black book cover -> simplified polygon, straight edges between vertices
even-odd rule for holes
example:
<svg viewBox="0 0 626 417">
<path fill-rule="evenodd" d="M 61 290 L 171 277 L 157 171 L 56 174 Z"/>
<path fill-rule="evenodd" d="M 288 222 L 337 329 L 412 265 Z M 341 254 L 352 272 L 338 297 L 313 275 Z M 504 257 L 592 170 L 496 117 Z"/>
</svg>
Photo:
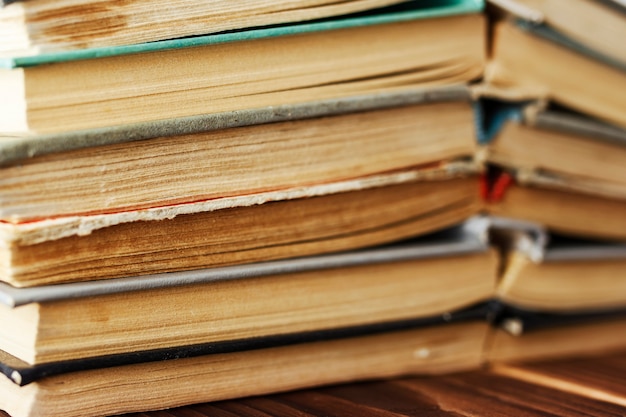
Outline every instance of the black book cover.
<svg viewBox="0 0 626 417">
<path fill-rule="evenodd" d="M 284 334 L 261 337 L 154 350 L 150 350 L 128 353 L 32 365 L 24 362 L 0 350 L 0 371 L 15 383 L 22 386 L 49 376 L 86 370 L 113 367 L 141 363 L 180 359 L 206 355 L 230 353 L 300 344 L 360 337 L 390 332 L 407 331 L 423 327 L 470 320 L 477 320 L 484 321 L 491 310 L 487 303 L 482 303 L 460 311 L 431 317 L 410 319 L 400 321 L 386 322 L 365 325 L 288 334 Z"/>
<path fill-rule="evenodd" d="M 626 318 L 626 307 L 602 310 L 582 311 L 562 313 L 541 311 L 535 311 L 522 309 L 496 301 L 491 303 L 491 320 L 494 325 L 502 328 L 515 335 L 520 335 L 524 333 L 563 326 L 576 325 L 621 318 Z"/>
</svg>

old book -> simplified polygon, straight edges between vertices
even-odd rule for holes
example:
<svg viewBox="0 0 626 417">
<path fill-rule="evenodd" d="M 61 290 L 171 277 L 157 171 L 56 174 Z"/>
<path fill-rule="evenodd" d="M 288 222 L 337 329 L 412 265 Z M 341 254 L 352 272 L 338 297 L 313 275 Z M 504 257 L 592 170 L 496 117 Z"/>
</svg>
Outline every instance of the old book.
<svg viewBox="0 0 626 417">
<path fill-rule="evenodd" d="M 364 250 L 228 267 L 146 276 L 16 289 L 5 284 L 0 285 L 0 316 L 5 324 L 0 330 L 0 349 L 28 363 L 37 364 L 200 344 L 239 341 L 304 332 L 321 332 L 343 327 L 363 325 L 441 315 L 484 302 L 493 296 L 498 264 L 496 253 L 487 246 L 485 220 L 476 218 L 459 226 L 403 243 Z"/>
<path fill-rule="evenodd" d="M 513 112 L 486 147 L 486 160 L 498 168 L 494 182 L 510 182 L 510 186 L 500 190 L 500 194 L 489 207 L 490 212 L 506 217 L 519 218 L 541 223 L 556 231 L 573 235 L 626 240 L 626 225 L 623 213 L 626 208 L 626 178 L 623 167 L 626 162 L 626 130 L 574 113 L 563 110 L 542 109 L 534 105 L 530 105 Z"/>
<path fill-rule="evenodd" d="M 599 59 L 587 50 L 575 49 L 561 42 L 555 42 L 554 32 L 543 26 L 537 26 L 521 21 L 504 20 L 497 23 L 494 28 L 492 57 L 485 73 L 485 78 L 489 85 L 486 90 L 488 94 L 493 93 L 521 99 L 539 98 L 552 101 L 622 127 L 626 127 L 626 117 L 622 110 L 626 105 L 626 100 L 623 95 L 614 93 L 626 87 L 626 69 Z M 568 68 L 576 68 L 576 71 L 567 71 Z"/>
<path fill-rule="evenodd" d="M 507 217 L 524 219 L 544 224 L 560 233 L 575 236 L 585 236 L 591 238 L 597 238 L 612 239 L 617 241 L 626 239 L 624 212 L 626 205 L 623 201 L 567 191 L 527 186 L 512 183 L 508 187 L 502 198 L 489 205 L 488 211 L 493 214 Z"/>
<path fill-rule="evenodd" d="M 571 317 L 572 322 L 553 325 L 549 324 L 551 317 L 546 317 L 547 323 L 534 329 L 530 329 L 520 334 L 516 334 L 518 326 L 523 324 L 519 316 L 515 316 L 511 321 L 505 321 L 505 328 L 491 332 L 485 351 L 485 360 L 493 364 L 502 363 L 517 363 L 589 356 L 598 356 L 617 352 L 626 349 L 626 342 L 623 336 L 626 331 L 626 316 L 623 311 L 619 314 L 591 319 L 587 316 Z M 556 316 L 557 322 L 564 318 Z"/>
<path fill-rule="evenodd" d="M 474 123 L 470 95 L 465 85 L 429 89 L 409 89 L 395 93 L 353 97 L 165 120 L 158 122 L 83 131 L 0 139 L 0 217 L 4 222 L 21 223 L 54 217 L 121 212 L 297 188 L 378 174 L 462 158 L 470 158 L 475 154 Z"/>
<path fill-rule="evenodd" d="M 577 239 L 547 233 L 542 227 L 529 223 L 506 219 L 492 219 L 495 225 L 493 229 L 493 238 L 497 241 L 505 242 L 506 251 L 501 275 L 496 290 L 496 298 L 501 302 L 519 309 L 539 312 L 577 314 L 626 309 L 626 244 L 613 242 Z"/>
<path fill-rule="evenodd" d="M 482 204 L 476 190 L 478 186 L 477 165 L 471 162 L 459 162 L 435 166 L 418 168 L 336 182 L 206 201 L 118 213 L 63 217 L 18 224 L 0 223 L 0 279 L 17 287 L 186 270 L 308 255 L 364 247 L 407 238 L 453 225 L 479 212 Z"/>
<path fill-rule="evenodd" d="M 158 0 L 117 2 L 113 1 L 101 1 L 96 4 L 83 0 L 51 1 L 47 0 L 25 1 L 3 0 L 4 8 L 0 8 L 0 55 L 39 54 L 47 52 L 131 44 L 207 34 L 250 27 L 266 26 L 290 22 L 304 21 L 368 10 L 403 2 L 400 0 L 354 0 L 338 3 L 325 0 L 305 1 L 255 1 L 235 4 L 222 0 L 198 2 L 179 1 L 175 2 Z"/>
<path fill-rule="evenodd" d="M 614 355 L 605 355 L 584 359 L 555 360 L 542 363 L 513 366 L 534 373 L 528 378 L 516 373 L 500 372 L 501 368 L 491 368 L 451 374 L 426 376 L 422 375 L 313 388 L 297 391 L 200 404 L 171 409 L 166 412 L 141 413 L 141 417 L 168 417 L 192 415 L 196 417 L 206 417 L 224 415 L 296 415 L 300 413 L 318 417 L 336 415 L 339 409 L 343 415 L 382 415 L 390 417 L 399 417 L 415 415 L 435 415 L 439 417 L 472 417 L 478 415 L 511 415 L 528 417 L 567 416 L 583 413 L 588 416 L 601 417 L 623 414 L 623 402 L 626 370 L 625 353 Z M 583 384 L 583 389 L 572 389 L 561 382 Z M 545 383 L 546 377 L 553 378 L 557 383 Z M 535 377 L 534 372 L 541 375 Z"/>
<path fill-rule="evenodd" d="M 576 240 L 571 238 L 557 238 L 552 236 L 552 241 L 541 260 L 537 260 L 523 250 L 512 250 L 507 259 L 506 267 L 497 287 L 497 297 L 504 302 L 525 309 L 556 312 L 573 312 L 603 310 L 626 307 L 626 244 Z"/>
<path fill-rule="evenodd" d="M 5 93 L 0 108 L 0 132 L 56 132 L 135 123 L 178 117 L 296 103 L 363 94 L 399 91 L 408 87 L 428 87 L 468 82 L 481 76 L 485 57 L 485 21 L 480 12 L 482 1 L 466 0 L 472 7 L 457 7 L 459 2 L 443 3 L 411 2 L 409 7 L 309 24 L 294 24 L 111 48 L 78 50 L 64 53 L 0 59 L 0 87 Z"/>
<path fill-rule="evenodd" d="M 21 387 L 4 377 L 0 378 L 0 409 L 6 410 L 12 417 L 24 417 L 45 414 L 65 417 L 107 415 L 174 407 L 187 404 L 264 394 L 335 383 L 412 374 L 429 374 L 474 369 L 480 366 L 483 346 L 488 326 L 483 320 L 467 320 L 457 322 L 376 333 L 368 335 L 234 352 L 141 363 L 65 373 L 47 377 Z"/>
<path fill-rule="evenodd" d="M 414 376 L 314 388 L 284 393 L 194 405 L 168 410 L 168 414 L 144 413 L 140 417 L 166 417 L 192 415 L 196 417 L 206 417 L 219 415 L 286 414 L 294 415 L 298 412 L 317 417 L 336 415 L 339 409 L 344 415 L 367 415 L 397 417 L 420 415 L 434 415 L 438 417 L 470 417 L 478 415 L 512 415 L 528 417 L 567 416 L 583 413 L 588 416 L 603 417 L 623 414 L 623 402 L 618 402 L 620 397 L 624 398 L 626 367 L 625 352 L 620 354 L 582 359 L 569 359 L 514 366 L 534 374 L 528 378 L 494 368 L 444 375 Z M 584 390 L 575 390 L 559 382 L 584 384 Z M 544 384 L 544 376 L 559 381 L 555 384 Z"/>
<path fill-rule="evenodd" d="M 626 36 L 626 9 L 624 4 L 619 4 L 610 0 L 578 0 L 564 3 L 560 0 L 489 0 L 490 3 L 513 15 L 537 25 L 543 26 L 567 38 L 570 45 L 602 55 L 602 59 L 615 61 L 626 67 L 626 51 L 623 47 L 621 40 Z"/>
<path fill-rule="evenodd" d="M 414 330 L 460 322 L 473 321 L 483 321 L 491 309 L 487 303 L 480 303 L 455 311 L 433 315 L 366 323 L 307 331 L 271 334 L 240 339 L 224 340 L 163 348 L 148 348 L 144 350 L 107 355 L 95 356 L 34 364 L 30 364 L 0 350 L 0 372 L 14 383 L 21 387 L 52 376 L 82 371 L 180 359 L 211 355 L 225 354 L 327 341 L 331 341 L 410 330 Z"/>
</svg>

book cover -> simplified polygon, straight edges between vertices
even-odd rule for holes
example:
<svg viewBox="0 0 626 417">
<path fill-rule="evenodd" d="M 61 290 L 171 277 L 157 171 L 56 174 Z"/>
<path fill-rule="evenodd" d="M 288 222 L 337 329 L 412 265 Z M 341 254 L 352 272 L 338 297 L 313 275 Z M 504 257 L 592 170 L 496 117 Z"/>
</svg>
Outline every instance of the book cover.
<svg viewBox="0 0 626 417">
<path fill-rule="evenodd" d="M 341 339 L 380 335 L 395 332 L 403 332 L 435 326 L 445 326 L 450 324 L 468 321 L 484 322 L 491 309 L 487 303 L 481 303 L 460 310 L 432 316 L 393 321 L 380 322 L 364 325 L 296 333 L 288 333 L 236 340 L 229 340 L 217 342 L 152 350 L 148 350 L 112 355 L 91 357 L 57 362 L 51 362 L 31 365 L 0 350 L 0 371 L 15 384 L 23 386 L 50 376 L 82 371 L 115 367 L 136 364 L 193 358 L 211 355 L 228 354 L 320 342 L 340 341 Z"/>
<path fill-rule="evenodd" d="M 504 242 L 507 249 L 503 270 L 496 291 L 496 298 L 508 308 L 574 317 L 623 310 L 626 305 L 626 243 L 618 241 L 573 237 L 549 231 L 541 224 L 524 223 L 503 218 L 494 218 L 498 221 L 492 227 L 492 236 L 496 236 L 496 241 Z"/>
<path fill-rule="evenodd" d="M 626 306 L 620 308 L 570 312 L 550 312 L 524 309 L 502 303 L 498 303 L 498 305 L 491 304 L 491 308 L 498 312 L 493 315 L 497 319 L 492 323 L 511 335 L 521 337 L 530 332 L 553 329 L 563 326 L 576 326 L 586 324 L 591 324 L 604 321 L 619 320 L 626 323 Z"/>
<path fill-rule="evenodd" d="M 244 29 L 231 32 L 129 45 L 88 49 L 54 53 L 46 53 L 34 56 L 6 57 L 0 58 L 0 68 L 15 68 L 62 62 L 168 50 L 268 38 L 374 25 L 472 13 L 478 13 L 484 9 L 484 0 L 418 0 L 369 13 L 364 13 L 338 18 L 325 19 L 320 21 L 279 25 L 275 27 Z"/>
<path fill-rule="evenodd" d="M 519 99 L 539 99 L 574 109 L 610 123 L 624 127 L 625 122 L 620 110 L 623 106 L 621 94 L 614 94 L 626 80 L 626 73 L 621 66 L 593 55 L 592 51 L 581 47 L 574 48 L 574 43 L 568 44 L 549 27 L 530 23 L 522 20 L 505 19 L 495 23 L 492 37 L 493 45 L 491 61 L 486 68 L 485 75 L 488 87 L 485 91 L 493 93 L 497 91 Z M 577 71 L 563 71 L 563 68 L 577 68 Z M 542 62 L 535 66 L 534 62 Z M 556 43 L 557 38 L 562 41 Z"/>
<path fill-rule="evenodd" d="M 19 2 L 0 10 L 0 25 L 3 29 L 0 39 L 0 56 L 18 56 L 135 44 L 203 35 L 214 33 L 223 33 L 244 28 L 264 28 L 296 22 L 319 21 L 328 17 L 352 15 L 380 9 L 399 4 L 406 4 L 408 0 L 351 0 L 340 2 L 321 0 L 306 1 L 300 0 L 255 1 L 233 4 L 226 0 L 213 0 L 205 2 L 181 1 L 173 5 L 164 0 L 114 2 L 101 0 L 97 2 L 69 0 L 54 1 L 40 0 L 36 2 Z M 439 1 L 442 6 L 451 1 Z"/>
<path fill-rule="evenodd" d="M 626 129 L 595 119 L 583 114 L 555 109 L 545 108 L 541 108 L 537 109 L 533 106 L 528 106 L 524 113 L 524 119 L 526 123 L 540 129 L 546 129 L 585 137 L 596 140 L 604 140 L 622 146 L 626 146 Z"/>
<path fill-rule="evenodd" d="M 287 104 L 250 109 L 245 109 L 192 116 L 159 120 L 144 123 L 48 134 L 35 134 L 8 136 L 0 134 L 0 167 L 14 164 L 22 160 L 48 154 L 107 145 L 126 143 L 162 137 L 179 136 L 239 127 L 316 118 L 420 104 L 454 101 L 471 101 L 471 95 L 469 89 L 465 84 L 429 88 L 408 88 L 401 91 L 353 96 L 299 103 Z"/>
<path fill-rule="evenodd" d="M 364 336 L 282 346 L 278 347 L 133 364 L 53 375 L 23 386 L 18 386 L 4 377 L 0 377 L 0 408 L 6 410 L 14 417 L 24 417 L 45 414 L 82 417 L 108 415 L 168 408 L 195 403 L 245 397 L 315 386 L 419 374 L 433 374 L 474 369 L 480 366 L 487 325 L 479 320 L 465 320 L 458 322 Z"/>
<path fill-rule="evenodd" d="M 48 65 L 16 67 L 0 71 L 0 84 L 6 88 L 6 100 L 0 107 L 0 130 L 14 135 L 68 131 L 140 123 L 171 118 L 276 106 L 335 98 L 398 91 L 404 88 L 421 88 L 466 83 L 481 76 L 485 58 L 485 17 L 480 13 L 451 13 L 436 19 L 408 9 L 408 11 L 355 18 L 357 23 L 342 28 L 298 31 L 297 35 L 259 37 L 242 35 L 228 42 L 191 39 L 172 41 L 175 45 L 147 46 L 148 50 L 93 55 L 91 59 L 72 58 L 48 61 Z"/>
<path fill-rule="evenodd" d="M 236 266 L 195 270 L 135 277 L 128 277 L 110 280 L 101 280 L 21 288 L 17 288 L 5 283 L 0 283 L 0 303 L 12 308 L 27 304 L 66 300 L 117 293 L 161 289 L 185 285 L 251 278 L 273 275 L 323 270 L 332 268 L 357 266 L 377 263 L 436 258 L 487 252 L 489 246 L 487 233 L 491 220 L 481 216 L 476 216 L 458 225 L 402 242 L 365 249 L 314 256 L 247 264 Z"/>
<path fill-rule="evenodd" d="M 626 22 L 625 8 L 614 1 L 594 0 L 581 0 L 574 2 L 567 9 L 561 1 L 515 0 L 489 0 L 490 3 L 519 19 L 518 24 L 526 30 L 565 47 L 622 70 L 626 69 L 626 55 L 623 49 L 615 40 L 623 37 L 626 33 L 624 26 Z"/>
</svg>

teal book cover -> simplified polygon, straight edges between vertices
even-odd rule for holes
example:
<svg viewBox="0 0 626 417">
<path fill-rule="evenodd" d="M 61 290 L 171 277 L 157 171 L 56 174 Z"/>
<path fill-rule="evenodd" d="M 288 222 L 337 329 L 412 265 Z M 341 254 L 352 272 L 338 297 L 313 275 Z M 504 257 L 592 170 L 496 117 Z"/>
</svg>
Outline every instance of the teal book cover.
<svg viewBox="0 0 626 417">
<path fill-rule="evenodd" d="M 232 31 L 208 35 L 145 43 L 119 46 L 75 50 L 64 52 L 48 53 L 30 56 L 21 56 L 0 58 L 0 68 L 15 68 L 70 61 L 175 49 L 282 36 L 373 25 L 474 13 L 481 12 L 484 7 L 484 0 L 416 0 L 372 11 L 302 23 L 288 24 Z"/>
</svg>

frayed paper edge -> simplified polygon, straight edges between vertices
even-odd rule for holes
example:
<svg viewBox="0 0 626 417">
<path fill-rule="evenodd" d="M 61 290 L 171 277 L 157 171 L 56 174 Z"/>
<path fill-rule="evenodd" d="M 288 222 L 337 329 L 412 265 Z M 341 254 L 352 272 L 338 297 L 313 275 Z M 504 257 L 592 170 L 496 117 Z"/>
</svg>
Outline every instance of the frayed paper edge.
<svg viewBox="0 0 626 417">
<path fill-rule="evenodd" d="M 322 196 L 419 181 L 428 181 L 443 180 L 475 174 L 480 171 L 480 165 L 473 161 L 455 161 L 433 168 L 421 169 L 378 175 L 332 183 L 286 189 L 241 196 L 229 197 L 197 202 L 123 212 L 92 215 L 70 216 L 19 224 L 0 223 L 0 246 L 27 246 L 74 236 L 86 236 L 97 230 L 121 224 L 142 221 L 155 221 L 170 220 L 181 215 L 210 212 L 229 208 L 248 207 L 273 202 Z"/>
</svg>

